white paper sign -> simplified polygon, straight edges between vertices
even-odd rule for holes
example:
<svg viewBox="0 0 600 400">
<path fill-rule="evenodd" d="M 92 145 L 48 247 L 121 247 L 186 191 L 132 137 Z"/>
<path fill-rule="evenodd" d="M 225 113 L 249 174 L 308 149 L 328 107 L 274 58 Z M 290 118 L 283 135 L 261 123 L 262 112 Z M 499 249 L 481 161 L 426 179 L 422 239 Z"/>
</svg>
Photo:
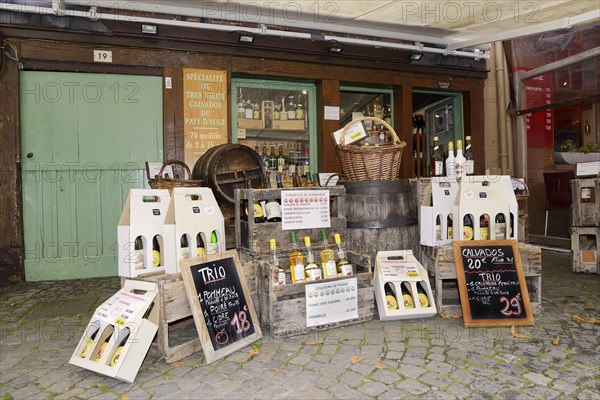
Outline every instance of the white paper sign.
<svg viewBox="0 0 600 400">
<path fill-rule="evenodd" d="M 284 230 L 295 230 L 319 228 L 328 228 L 331 226 L 330 213 L 330 194 L 329 190 L 281 190 L 282 228 Z"/>
<path fill-rule="evenodd" d="M 339 111 L 339 107 L 331 106 L 324 106 L 324 119 L 327 120 L 339 120 L 340 113 Z"/>
<path fill-rule="evenodd" d="M 141 312 L 142 308 L 146 307 L 147 303 L 146 298 L 127 291 L 119 291 L 100 306 L 96 311 L 94 319 L 98 319 L 110 324 L 120 323 L 121 325 L 125 325 L 133 315 L 135 315 Z"/>
<path fill-rule="evenodd" d="M 149 179 L 155 179 L 162 167 L 164 163 L 156 162 L 147 162 L 147 173 Z M 174 178 L 173 166 L 168 164 L 163 171 L 162 178 Z"/>
<path fill-rule="evenodd" d="M 382 260 L 378 260 L 384 281 L 391 281 L 395 282 L 402 281 L 420 281 L 421 279 L 416 262 L 411 261 L 391 260 Z"/>
<path fill-rule="evenodd" d="M 305 288 L 306 302 L 306 321 L 307 327 L 319 326 L 331 323 L 343 321 L 358 318 L 358 290 L 357 277 L 348 279 L 333 281 L 326 281 L 316 284 L 307 284 Z"/>
<path fill-rule="evenodd" d="M 319 173 L 319 182 L 321 187 L 330 186 L 336 186 L 338 181 L 339 181 L 339 174 L 335 173 Z"/>
<path fill-rule="evenodd" d="M 361 121 L 352 122 L 351 125 L 334 132 L 333 135 L 336 144 L 340 145 L 342 133 L 346 128 L 346 132 L 344 136 L 344 145 L 348 145 L 356 142 L 368 136 L 363 125 Z"/>
</svg>

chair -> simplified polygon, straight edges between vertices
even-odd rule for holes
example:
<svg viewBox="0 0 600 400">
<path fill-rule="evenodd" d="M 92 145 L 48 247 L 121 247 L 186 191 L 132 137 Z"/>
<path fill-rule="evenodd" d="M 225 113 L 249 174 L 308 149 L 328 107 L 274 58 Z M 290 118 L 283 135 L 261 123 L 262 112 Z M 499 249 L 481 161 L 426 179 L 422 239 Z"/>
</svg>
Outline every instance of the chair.
<svg viewBox="0 0 600 400">
<path fill-rule="evenodd" d="M 574 175 L 573 171 L 565 171 L 563 172 L 544 172 L 543 175 L 546 192 L 545 223 L 544 235 L 547 236 L 548 215 L 549 211 L 555 209 L 562 209 L 571 207 L 572 200 L 570 184 L 570 180 L 574 179 Z"/>
</svg>

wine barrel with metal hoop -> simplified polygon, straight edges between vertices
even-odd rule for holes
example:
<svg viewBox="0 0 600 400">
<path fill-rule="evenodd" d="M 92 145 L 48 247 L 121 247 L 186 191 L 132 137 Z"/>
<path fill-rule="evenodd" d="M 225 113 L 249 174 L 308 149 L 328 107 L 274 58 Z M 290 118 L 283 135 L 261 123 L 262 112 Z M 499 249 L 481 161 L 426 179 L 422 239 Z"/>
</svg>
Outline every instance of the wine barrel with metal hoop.
<svg viewBox="0 0 600 400">
<path fill-rule="evenodd" d="M 224 144 L 211 148 L 198 159 L 193 169 L 192 176 L 196 179 L 203 179 L 206 186 L 211 187 L 216 198 L 221 203 L 234 203 L 234 190 L 237 188 L 245 188 L 244 175 L 246 175 L 250 178 L 253 188 L 261 188 L 261 183 L 265 183 L 265 173 L 263 165 L 259 155 L 253 150 L 246 146 L 238 144 Z"/>
<path fill-rule="evenodd" d="M 346 190 L 346 209 L 347 229 L 345 242 L 347 248 L 370 256 L 374 266 L 377 251 L 398 250 L 412 250 L 418 256 L 419 244 L 418 212 L 415 195 L 414 196 L 409 180 L 390 180 L 386 181 L 341 181 L 337 184 L 345 186 Z"/>
</svg>

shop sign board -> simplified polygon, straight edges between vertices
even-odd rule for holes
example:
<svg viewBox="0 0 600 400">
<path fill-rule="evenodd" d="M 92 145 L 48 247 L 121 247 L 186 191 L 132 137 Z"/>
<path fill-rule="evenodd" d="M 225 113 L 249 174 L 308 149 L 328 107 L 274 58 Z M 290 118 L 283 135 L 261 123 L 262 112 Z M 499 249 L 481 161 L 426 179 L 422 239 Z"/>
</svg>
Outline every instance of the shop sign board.
<svg viewBox="0 0 600 400">
<path fill-rule="evenodd" d="M 306 321 L 307 327 L 321 326 L 332 323 L 354 319 L 358 318 L 358 282 L 357 278 L 349 278 L 351 279 L 333 280 L 329 280 L 312 284 L 307 284 L 305 288 L 306 310 Z"/>
<path fill-rule="evenodd" d="M 228 78 L 227 71 L 183 68 L 183 99 L 184 121 L 184 161 L 192 170 L 199 157 L 211 148 L 228 142 L 227 96 Z"/>
<path fill-rule="evenodd" d="M 482 241 L 456 241 L 452 243 L 464 323 L 466 327 L 521 326 L 530 326 L 534 324 L 530 301 L 524 276 L 517 243 L 513 240 L 486 240 Z"/>
<path fill-rule="evenodd" d="M 331 227 L 330 206 L 330 194 L 329 190 L 281 190 L 282 228 L 284 230 L 295 230 L 310 229 L 327 228 Z"/>
<path fill-rule="evenodd" d="M 207 364 L 226 356 L 260 339 L 262 334 L 249 290 L 241 266 L 237 251 L 231 250 L 221 254 L 221 258 L 215 258 L 208 261 L 204 258 L 198 258 L 181 261 L 181 267 L 182 277 Z"/>
</svg>

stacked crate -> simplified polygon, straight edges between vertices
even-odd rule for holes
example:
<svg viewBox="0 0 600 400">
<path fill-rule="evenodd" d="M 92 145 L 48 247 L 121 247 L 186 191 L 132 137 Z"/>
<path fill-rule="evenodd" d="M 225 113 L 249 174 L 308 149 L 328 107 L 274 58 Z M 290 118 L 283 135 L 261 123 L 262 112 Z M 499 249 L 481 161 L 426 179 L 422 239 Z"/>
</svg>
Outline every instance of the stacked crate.
<svg viewBox="0 0 600 400">
<path fill-rule="evenodd" d="M 242 219 L 245 205 L 257 203 L 271 199 L 281 199 L 281 192 L 288 189 L 236 189 L 235 194 L 236 220 L 236 246 L 241 253 L 250 257 L 254 260 L 258 298 L 261 325 L 269 327 L 271 335 L 278 338 L 299 335 L 372 320 L 375 312 L 372 265 L 369 255 L 357 253 L 346 248 L 346 255 L 354 267 L 354 276 L 339 277 L 313 282 L 286 283 L 278 286 L 278 269 L 270 262 L 269 239 L 276 239 L 280 265 L 285 270 L 289 270 L 288 255 L 291 250 L 290 239 L 290 231 L 282 229 L 282 222 L 255 223 L 253 218 Z M 358 318 L 331 323 L 326 325 L 308 326 L 306 319 L 306 286 L 328 282 L 332 283 L 357 278 Z M 333 232 L 339 232 L 343 240 L 347 237 L 346 206 L 345 197 L 346 191 L 343 186 L 328 187 L 330 200 L 330 217 L 331 227 L 326 229 L 330 246 L 334 247 Z M 305 254 L 302 242 L 304 235 L 311 238 L 316 259 L 322 247 L 319 242 L 321 228 L 295 230 L 300 246 L 300 250 Z M 294 190 L 325 190 L 324 188 L 297 188 Z"/>
<path fill-rule="evenodd" d="M 576 272 L 593 273 L 600 274 L 600 262 L 598 251 L 600 248 L 600 207 L 599 203 L 600 189 L 600 177 L 592 178 L 575 179 L 571 181 L 572 203 L 571 247 L 572 253 L 572 270 Z"/>
</svg>

